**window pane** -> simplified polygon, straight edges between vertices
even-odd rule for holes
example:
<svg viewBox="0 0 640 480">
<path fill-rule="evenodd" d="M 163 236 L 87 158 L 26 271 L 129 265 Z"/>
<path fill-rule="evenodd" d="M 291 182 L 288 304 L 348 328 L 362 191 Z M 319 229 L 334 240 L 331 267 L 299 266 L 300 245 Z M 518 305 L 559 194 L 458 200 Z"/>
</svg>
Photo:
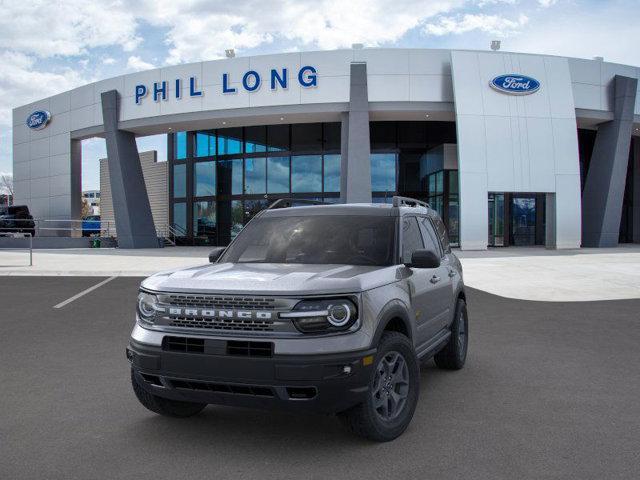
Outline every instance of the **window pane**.
<svg viewBox="0 0 640 480">
<path fill-rule="evenodd" d="M 403 263 L 410 263 L 412 255 L 415 250 L 424 248 L 423 241 L 419 230 L 417 221 L 415 217 L 408 217 L 403 219 L 402 248 L 402 259 Z"/>
<path fill-rule="evenodd" d="M 266 137 L 267 133 L 266 130 L 266 126 L 253 126 L 249 127 L 245 127 L 245 153 L 257 153 L 266 151 Z"/>
<path fill-rule="evenodd" d="M 271 125 L 267 127 L 267 131 L 268 151 L 285 151 L 289 150 L 289 125 Z"/>
<path fill-rule="evenodd" d="M 436 193 L 440 194 L 443 193 L 444 180 L 444 173 L 445 172 L 441 171 L 436 174 Z"/>
<path fill-rule="evenodd" d="M 291 135 L 292 139 L 291 151 L 322 151 L 322 125 L 319 123 L 311 123 L 309 124 L 295 124 L 291 125 L 292 131 Z"/>
<path fill-rule="evenodd" d="M 371 165 L 372 191 L 382 191 L 395 192 L 396 188 L 396 154 L 392 153 L 384 153 L 380 154 L 371 154 Z"/>
<path fill-rule="evenodd" d="M 267 189 L 268 193 L 288 193 L 290 190 L 289 186 L 290 164 L 289 157 L 271 157 L 267 159 Z"/>
<path fill-rule="evenodd" d="M 187 232 L 186 231 L 186 225 L 187 227 L 186 218 L 187 214 L 185 202 L 180 202 L 178 203 L 174 203 L 173 208 L 173 223 L 180 236 L 185 236 Z"/>
<path fill-rule="evenodd" d="M 186 164 L 178 164 L 173 166 L 173 194 L 174 198 L 186 197 Z"/>
<path fill-rule="evenodd" d="M 310 155 L 306 156 L 291 156 L 292 182 L 292 192 L 320 192 L 322 188 L 322 157 L 319 155 Z"/>
<path fill-rule="evenodd" d="M 324 155 L 324 192 L 339 192 L 340 190 L 341 155 Z"/>
<path fill-rule="evenodd" d="M 326 123 L 323 125 L 324 145 L 324 150 L 327 151 L 335 150 L 340 151 L 341 147 L 341 123 Z"/>
<path fill-rule="evenodd" d="M 450 170 L 448 171 L 449 177 L 449 193 L 452 194 L 457 194 L 458 192 L 458 171 L 456 170 Z"/>
<path fill-rule="evenodd" d="M 187 132 L 176 132 L 174 139 L 174 158 L 179 160 L 187 158 Z"/>
<path fill-rule="evenodd" d="M 199 202 L 194 202 L 193 223 L 194 223 L 193 228 L 194 236 L 216 237 L 216 214 L 215 201 L 201 201 Z"/>
<path fill-rule="evenodd" d="M 432 251 L 437 254 L 441 256 L 442 254 L 436 235 L 430 222 L 428 218 L 420 218 L 419 222 L 422 228 L 423 239 L 425 244 L 425 248 Z"/>
<path fill-rule="evenodd" d="M 370 141 L 372 150 L 396 148 L 397 144 L 396 139 L 396 122 L 370 122 Z"/>
<path fill-rule="evenodd" d="M 231 160 L 218 161 L 218 188 L 219 194 L 227 194 L 240 195 L 243 191 L 243 163 L 242 159 L 237 159 Z"/>
<path fill-rule="evenodd" d="M 218 155 L 223 155 L 238 154 L 242 153 L 242 128 L 230 128 L 226 129 L 222 129 L 218 130 Z"/>
<path fill-rule="evenodd" d="M 234 239 L 241 230 L 244 224 L 244 215 L 243 202 L 238 200 L 231 201 L 231 219 L 232 223 L 231 228 L 231 239 Z"/>
<path fill-rule="evenodd" d="M 245 194 L 260 194 L 266 192 L 266 158 L 245 158 Z"/>
<path fill-rule="evenodd" d="M 195 139 L 195 156 L 198 157 L 214 156 L 216 152 L 215 149 L 215 132 L 196 132 Z"/>
<path fill-rule="evenodd" d="M 245 214 L 244 221 L 245 224 L 258 213 L 262 210 L 266 209 L 270 203 L 266 200 L 245 200 L 244 211 Z"/>
<path fill-rule="evenodd" d="M 210 161 L 206 162 L 200 162 L 194 163 L 194 196 L 214 196 L 216 193 L 216 171 L 215 173 L 216 166 L 214 161 Z"/>
</svg>

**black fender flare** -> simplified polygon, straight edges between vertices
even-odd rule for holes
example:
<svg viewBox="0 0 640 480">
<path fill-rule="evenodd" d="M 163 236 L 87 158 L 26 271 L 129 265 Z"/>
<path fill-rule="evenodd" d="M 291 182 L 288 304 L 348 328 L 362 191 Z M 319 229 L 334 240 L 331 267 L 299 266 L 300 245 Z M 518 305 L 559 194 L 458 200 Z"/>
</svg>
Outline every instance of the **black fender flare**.
<svg viewBox="0 0 640 480">
<path fill-rule="evenodd" d="M 384 306 L 378 316 L 377 325 L 371 344 L 372 348 L 375 348 L 378 344 L 386 328 L 390 321 L 396 318 L 400 319 L 402 322 L 410 340 L 413 341 L 415 333 L 410 317 L 407 306 L 399 300 L 392 300 Z"/>
</svg>

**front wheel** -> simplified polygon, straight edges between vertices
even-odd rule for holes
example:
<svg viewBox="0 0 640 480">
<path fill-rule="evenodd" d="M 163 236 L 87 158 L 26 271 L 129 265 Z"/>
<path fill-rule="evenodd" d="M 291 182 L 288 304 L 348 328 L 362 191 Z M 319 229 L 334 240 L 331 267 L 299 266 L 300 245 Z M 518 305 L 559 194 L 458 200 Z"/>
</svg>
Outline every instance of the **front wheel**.
<svg viewBox="0 0 640 480">
<path fill-rule="evenodd" d="M 140 385 L 132 368 L 131 373 L 131 380 L 134 392 L 137 398 L 144 407 L 153 412 L 164 416 L 177 417 L 189 417 L 197 414 L 205 408 L 206 404 L 172 400 L 163 398 L 148 392 Z"/>
<path fill-rule="evenodd" d="M 387 332 L 383 334 L 379 345 L 370 379 L 369 390 L 366 401 L 347 411 L 340 413 L 339 417 L 349 430 L 358 435 L 375 441 L 384 442 L 395 439 L 405 431 L 413 416 L 417 404 L 419 393 L 419 364 L 411 342 L 406 336 L 396 332 Z"/>
<path fill-rule="evenodd" d="M 463 368 L 466 360 L 468 344 L 468 318 L 466 304 L 464 300 L 458 299 L 456 307 L 455 316 L 451 328 L 451 336 L 446 346 L 434 356 L 434 360 L 437 366 L 442 369 L 453 370 L 458 370 Z"/>
</svg>

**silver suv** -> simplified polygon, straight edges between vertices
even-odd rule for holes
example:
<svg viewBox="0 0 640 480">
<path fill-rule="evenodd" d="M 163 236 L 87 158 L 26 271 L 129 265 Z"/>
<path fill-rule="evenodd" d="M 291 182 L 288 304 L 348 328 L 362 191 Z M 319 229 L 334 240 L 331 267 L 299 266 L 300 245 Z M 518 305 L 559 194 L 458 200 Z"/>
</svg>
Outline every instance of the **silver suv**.
<svg viewBox="0 0 640 480">
<path fill-rule="evenodd" d="M 159 414 L 181 417 L 193 416 L 210 404 L 274 408 L 337 414 L 353 432 L 376 441 L 388 441 L 400 435 L 411 421 L 419 396 L 419 362 L 432 357 L 441 369 L 462 369 L 467 352 L 468 322 L 460 261 L 451 251 L 442 219 L 425 203 L 395 196 L 392 204 L 350 204 L 289 207 L 289 203 L 280 201 L 255 216 L 228 247 L 213 250 L 208 265 L 160 273 L 143 280 L 138 298 L 136 322 L 127 350 L 134 392 L 143 406 Z"/>
</svg>

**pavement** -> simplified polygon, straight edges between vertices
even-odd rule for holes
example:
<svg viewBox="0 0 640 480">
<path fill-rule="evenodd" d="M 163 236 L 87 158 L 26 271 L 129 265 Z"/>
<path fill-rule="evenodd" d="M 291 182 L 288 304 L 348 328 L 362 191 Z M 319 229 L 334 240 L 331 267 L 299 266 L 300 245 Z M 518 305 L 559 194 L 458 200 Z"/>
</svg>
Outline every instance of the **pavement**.
<svg viewBox="0 0 640 480">
<path fill-rule="evenodd" d="M 486 251 L 455 251 L 463 263 L 465 281 L 467 285 L 493 294 L 516 299 L 543 301 L 580 301 L 625 299 L 640 298 L 640 244 L 608 249 L 549 250 L 540 247 L 519 248 L 515 247 L 490 249 Z M 29 266 L 29 252 L 22 250 L 0 250 L 0 275 L 19 276 L 147 276 L 159 271 L 206 264 L 211 247 L 170 247 L 172 248 L 134 250 L 104 249 L 33 250 L 33 266 Z"/>
<path fill-rule="evenodd" d="M 466 368 L 457 372 L 439 371 L 430 360 L 422 367 L 420 399 L 413 421 L 404 435 L 391 443 L 376 444 L 349 435 L 334 417 L 309 416 L 210 406 L 193 419 L 165 419 L 142 408 L 131 390 L 124 348 L 132 325 L 138 278 L 119 277 L 68 303 L 64 302 L 107 278 L 103 277 L 42 277 L 0 278 L 0 478 L 13 479 L 203 479 L 396 479 L 626 479 L 637 478 L 640 461 L 640 348 L 640 300 L 577 302 L 536 302 L 508 299 L 469 288 L 470 346 Z"/>
</svg>

